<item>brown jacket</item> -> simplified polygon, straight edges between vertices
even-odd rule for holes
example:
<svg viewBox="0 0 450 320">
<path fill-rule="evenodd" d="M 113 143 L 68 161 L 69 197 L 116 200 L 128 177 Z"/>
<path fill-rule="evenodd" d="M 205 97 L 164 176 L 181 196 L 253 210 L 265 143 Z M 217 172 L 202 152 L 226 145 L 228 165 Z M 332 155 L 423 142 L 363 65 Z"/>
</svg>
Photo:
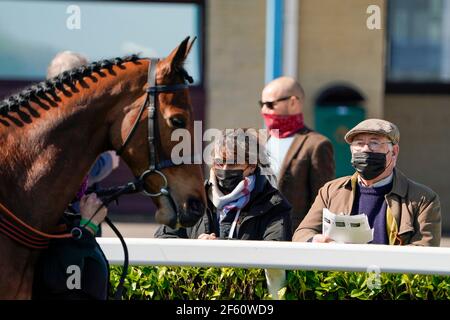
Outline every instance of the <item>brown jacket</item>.
<svg viewBox="0 0 450 320">
<path fill-rule="evenodd" d="M 430 189 L 409 179 L 397 169 L 394 170 L 393 186 L 391 192 L 385 196 L 387 204 L 387 230 L 390 245 L 404 245 L 439 246 L 441 237 L 441 209 L 438 195 Z M 295 232 L 293 241 L 305 242 L 311 239 L 314 235 L 322 233 L 322 209 L 327 208 L 334 213 L 350 214 L 353 205 L 357 180 L 357 173 L 352 176 L 342 177 L 328 183 L 320 190 L 312 207 L 305 218 Z"/>
<path fill-rule="evenodd" d="M 331 142 L 324 136 L 306 127 L 295 134 L 294 139 L 284 158 L 279 174 L 278 188 L 291 204 L 293 208 L 291 215 L 292 227 L 294 231 L 305 216 L 310 208 L 320 188 L 327 182 L 333 179 L 335 174 L 335 167 L 333 149 Z"/>
</svg>

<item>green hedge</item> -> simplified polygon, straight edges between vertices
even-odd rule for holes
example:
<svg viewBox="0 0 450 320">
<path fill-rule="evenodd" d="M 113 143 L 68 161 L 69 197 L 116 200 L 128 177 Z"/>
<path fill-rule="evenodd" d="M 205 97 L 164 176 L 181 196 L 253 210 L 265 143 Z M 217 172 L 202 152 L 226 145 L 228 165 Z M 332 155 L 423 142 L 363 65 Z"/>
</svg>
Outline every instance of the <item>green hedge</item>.
<svg viewBox="0 0 450 320">
<path fill-rule="evenodd" d="M 194 299 L 251 300 L 270 299 L 263 269 L 215 268 L 181 267 L 130 267 L 128 276 L 125 282 L 126 294 L 125 299 L 139 300 L 144 299 L 160 300 L 179 299 Z M 367 285 L 375 282 L 374 274 L 365 273 L 347 272 L 295 271 L 287 271 L 287 285 L 281 292 L 285 299 L 315 299 L 326 300 L 337 299 L 341 300 L 354 299 L 366 300 L 379 299 L 421 299 L 450 300 L 450 277 L 426 275 L 394 274 L 381 274 L 378 289 L 373 290 Z M 111 269 L 111 286 L 114 290 L 118 283 L 122 268 L 114 266 Z"/>
</svg>

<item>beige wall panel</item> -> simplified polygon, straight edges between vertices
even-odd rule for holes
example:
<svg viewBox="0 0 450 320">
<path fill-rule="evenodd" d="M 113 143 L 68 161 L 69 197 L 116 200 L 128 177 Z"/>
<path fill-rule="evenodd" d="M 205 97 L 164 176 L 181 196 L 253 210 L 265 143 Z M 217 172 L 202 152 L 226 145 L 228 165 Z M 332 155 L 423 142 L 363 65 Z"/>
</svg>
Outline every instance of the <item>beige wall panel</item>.
<svg viewBox="0 0 450 320">
<path fill-rule="evenodd" d="M 257 102 L 260 97 L 260 92 L 264 84 L 265 32 L 265 0 L 209 0 L 206 2 L 207 8 L 207 84 L 208 100 L 206 113 L 207 127 L 212 128 L 259 127 L 263 124 L 259 114 L 259 108 Z"/>
<path fill-rule="evenodd" d="M 299 78 L 304 87 L 308 97 L 305 115 L 308 122 L 312 124 L 314 114 L 313 109 L 314 99 L 321 89 L 328 84 L 335 81 L 343 81 L 351 83 L 361 90 L 368 99 L 366 104 L 368 117 L 383 117 L 384 79 L 384 46 L 385 30 L 384 11 L 385 5 L 384 1 L 374 0 L 300 0 L 299 53 Z M 369 16 L 366 12 L 369 5 L 379 5 L 381 12 L 382 30 L 368 30 L 366 21 Z"/>
<path fill-rule="evenodd" d="M 415 181 L 427 185 L 439 194 L 441 200 L 444 230 L 450 233 L 450 173 L 449 168 L 450 146 L 450 133 L 449 129 L 450 119 L 450 96 L 404 95 L 387 95 L 385 99 L 385 109 L 386 119 L 398 125 L 401 133 L 399 164 L 399 168 Z"/>
</svg>

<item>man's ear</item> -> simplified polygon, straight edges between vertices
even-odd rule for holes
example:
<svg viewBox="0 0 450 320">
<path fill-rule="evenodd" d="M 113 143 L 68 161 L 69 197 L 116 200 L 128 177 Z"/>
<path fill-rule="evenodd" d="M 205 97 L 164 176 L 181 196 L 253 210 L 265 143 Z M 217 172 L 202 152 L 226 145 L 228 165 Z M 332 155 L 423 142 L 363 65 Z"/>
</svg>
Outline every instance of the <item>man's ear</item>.
<svg viewBox="0 0 450 320">
<path fill-rule="evenodd" d="M 289 114 L 291 114 L 291 115 L 299 113 L 302 110 L 298 110 L 300 109 L 300 106 L 298 104 L 299 102 L 295 97 L 291 96 L 291 97 L 288 102 L 289 102 L 288 109 Z"/>
<path fill-rule="evenodd" d="M 392 148 L 393 154 L 393 155 L 396 159 L 398 158 L 399 150 L 400 149 L 398 144 L 394 145 L 393 146 L 393 150 Z"/>
</svg>

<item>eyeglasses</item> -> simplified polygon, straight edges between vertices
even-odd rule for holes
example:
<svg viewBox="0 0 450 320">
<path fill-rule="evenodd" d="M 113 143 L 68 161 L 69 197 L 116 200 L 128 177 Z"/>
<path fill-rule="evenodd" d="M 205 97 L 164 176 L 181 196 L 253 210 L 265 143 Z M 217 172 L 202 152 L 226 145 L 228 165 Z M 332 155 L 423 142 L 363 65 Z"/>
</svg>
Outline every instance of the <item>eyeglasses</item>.
<svg viewBox="0 0 450 320">
<path fill-rule="evenodd" d="M 287 96 L 271 101 L 258 101 L 261 109 L 262 108 L 263 108 L 265 104 L 268 107 L 266 108 L 273 110 L 275 105 L 279 102 L 284 101 L 289 99 L 293 96 Z M 295 98 L 299 98 L 295 96 L 294 96 Z"/>
<path fill-rule="evenodd" d="M 373 151 L 376 151 L 381 149 L 382 145 L 387 144 L 391 144 L 393 143 L 389 141 L 387 142 L 372 141 L 368 143 L 367 143 L 363 141 L 353 141 L 352 140 L 351 145 L 354 150 L 362 150 L 366 144 L 367 146 L 368 144 L 369 149 Z"/>
</svg>

